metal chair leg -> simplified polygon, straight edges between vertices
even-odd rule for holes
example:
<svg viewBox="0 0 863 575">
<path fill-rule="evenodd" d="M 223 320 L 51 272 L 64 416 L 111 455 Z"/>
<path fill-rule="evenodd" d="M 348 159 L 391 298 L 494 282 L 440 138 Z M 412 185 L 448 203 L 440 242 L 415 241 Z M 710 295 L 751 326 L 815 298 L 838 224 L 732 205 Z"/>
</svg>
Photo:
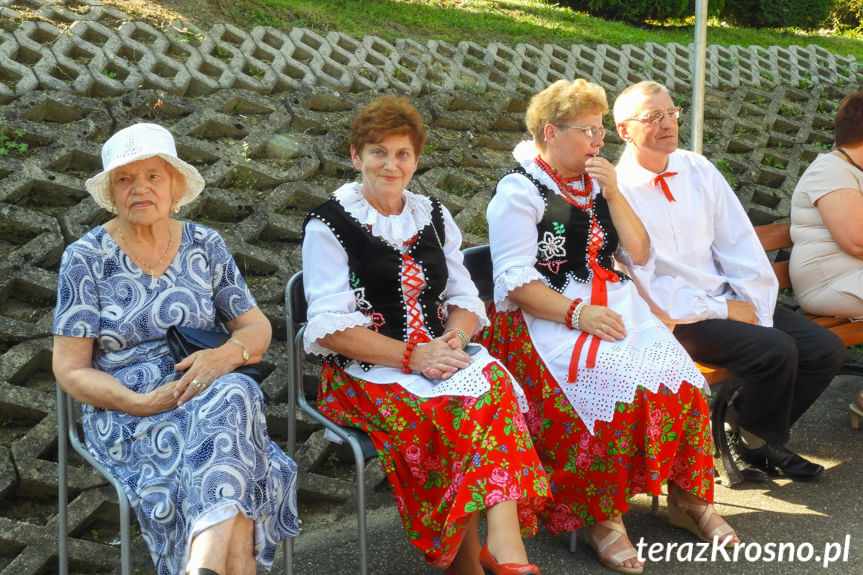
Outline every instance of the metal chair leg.
<svg viewBox="0 0 863 575">
<path fill-rule="evenodd" d="M 360 445 L 356 439 L 351 438 L 350 444 L 354 455 L 356 471 L 357 522 L 358 543 L 359 553 L 359 569 L 360 575 L 367 575 L 368 569 L 367 542 L 366 519 L 365 491 L 364 476 L 365 458 Z"/>
<path fill-rule="evenodd" d="M 121 542 L 121 575 L 131 575 L 131 518 L 129 502 L 122 486 L 87 450 L 78 433 L 73 415 L 73 400 L 57 385 L 58 449 L 58 558 L 60 575 L 68 575 L 68 514 L 67 510 L 68 500 L 67 474 L 68 464 L 68 447 L 70 446 L 111 484 L 115 491 L 118 499 Z"/>
<path fill-rule="evenodd" d="M 294 538 L 289 538 L 284 540 L 283 545 L 283 554 L 285 575 L 293 575 L 293 546 Z"/>
<path fill-rule="evenodd" d="M 67 518 L 68 491 L 67 480 L 68 443 L 66 433 L 67 426 L 66 395 L 58 384 L 56 398 L 56 410 L 58 425 L 58 521 L 58 541 L 57 548 L 59 568 L 59 575 L 68 575 Z"/>
</svg>

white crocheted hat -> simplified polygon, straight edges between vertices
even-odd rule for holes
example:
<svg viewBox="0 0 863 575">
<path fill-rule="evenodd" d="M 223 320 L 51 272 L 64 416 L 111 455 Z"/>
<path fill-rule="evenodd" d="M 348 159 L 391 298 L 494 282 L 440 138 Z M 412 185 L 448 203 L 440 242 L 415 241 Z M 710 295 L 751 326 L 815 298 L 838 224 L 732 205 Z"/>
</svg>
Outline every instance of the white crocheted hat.
<svg viewBox="0 0 863 575">
<path fill-rule="evenodd" d="M 109 173 L 115 169 L 133 162 L 159 156 L 176 168 L 185 179 L 186 189 L 178 203 L 179 207 L 188 204 L 198 196 L 205 186 L 204 180 L 196 168 L 178 158 L 174 138 L 168 130 L 159 125 L 148 123 L 138 123 L 117 132 L 103 144 L 101 152 L 103 171 L 85 182 L 86 188 L 99 206 L 111 212 L 116 213 L 110 193 Z"/>
</svg>

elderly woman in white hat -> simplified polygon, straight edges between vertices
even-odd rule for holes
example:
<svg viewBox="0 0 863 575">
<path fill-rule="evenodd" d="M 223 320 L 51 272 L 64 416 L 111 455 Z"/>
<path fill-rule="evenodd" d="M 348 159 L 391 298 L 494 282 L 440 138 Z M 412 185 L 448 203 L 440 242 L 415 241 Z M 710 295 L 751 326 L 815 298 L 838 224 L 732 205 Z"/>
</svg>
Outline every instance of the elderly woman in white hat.
<svg viewBox="0 0 863 575">
<path fill-rule="evenodd" d="M 103 171 L 85 183 L 96 203 L 116 216 L 67 247 L 61 262 L 54 326 L 53 370 L 59 386 L 84 405 L 82 422 L 89 451 L 124 484 L 159 574 L 255 574 L 256 562 L 270 568 L 277 541 L 297 535 L 296 466 L 269 438 L 263 411 L 263 395 L 256 381 L 234 370 L 242 365 L 259 362 L 271 339 L 271 325 L 257 306 L 222 238 L 213 230 L 171 217 L 200 194 L 205 183 L 195 168 L 177 157 L 173 136 L 165 129 L 155 124 L 136 124 L 118 132 L 102 146 Z M 231 338 L 222 346 L 197 352 L 174 364 L 166 343 L 166 330 L 173 325 L 212 330 L 225 326 Z"/>
</svg>

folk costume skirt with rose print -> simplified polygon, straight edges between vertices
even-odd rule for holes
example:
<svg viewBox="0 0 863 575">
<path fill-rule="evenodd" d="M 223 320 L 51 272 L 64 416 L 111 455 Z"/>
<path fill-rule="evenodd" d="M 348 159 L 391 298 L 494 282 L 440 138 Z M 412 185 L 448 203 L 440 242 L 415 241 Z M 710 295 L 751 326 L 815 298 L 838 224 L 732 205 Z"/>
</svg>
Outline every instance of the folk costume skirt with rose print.
<svg viewBox="0 0 863 575">
<path fill-rule="evenodd" d="M 479 397 L 446 396 L 423 398 L 413 395 L 397 384 L 384 385 L 371 383 L 351 376 L 332 363 L 325 363 L 322 370 L 318 401 L 319 411 L 340 425 L 362 428 L 371 437 L 383 468 L 393 488 L 395 500 L 409 540 L 425 554 L 426 562 L 443 568 L 451 563 L 463 539 L 469 515 L 504 501 L 516 499 L 523 536 L 534 535 L 537 528 L 536 514 L 550 502 L 547 476 L 543 470 L 505 370 L 493 362 L 484 371 L 492 389 Z"/>
<path fill-rule="evenodd" d="M 663 481 L 669 479 L 687 491 L 709 502 L 713 500 L 713 464 L 708 405 L 701 390 L 685 381 L 674 394 L 662 385 L 656 394 L 639 386 L 631 403 L 618 402 L 612 422 L 597 421 L 591 435 L 534 348 L 521 311 L 490 313 L 491 325 L 483 332 L 481 343 L 511 371 L 526 393 L 530 408 L 525 417 L 538 454 L 550 479 L 553 505 L 541 512 L 541 518 L 551 532 L 557 534 L 622 515 L 628 510 L 631 496 L 641 493 L 659 495 Z"/>
</svg>

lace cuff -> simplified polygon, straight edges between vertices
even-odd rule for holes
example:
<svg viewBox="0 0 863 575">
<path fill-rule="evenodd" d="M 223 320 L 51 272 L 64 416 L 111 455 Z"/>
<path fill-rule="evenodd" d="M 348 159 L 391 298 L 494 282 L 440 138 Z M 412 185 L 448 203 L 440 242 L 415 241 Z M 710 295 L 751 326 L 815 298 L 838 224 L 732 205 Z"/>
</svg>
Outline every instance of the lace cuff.
<svg viewBox="0 0 863 575">
<path fill-rule="evenodd" d="M 486 312 L 484 303 L 479 298 L 472 296 L 454 296 L 446 301 L 446 306 L 455 306 L 466 310 L 476 315 L 478 319 L 477 332 L 490 325 Z"/>
<path fill-rule="evenodd" d="M 344 313 L 326 312 L 316 316 L 309 321 L 303 336 L 303 345 L 306 353 L 324 356 L 331 355 L 335 352 L 319 344 L 317 340 L 330 334 L 354 327 L 371 327 L 371 320 L 360 312 Z"/>
<path fill-rule="evenodd" d="M 502 274 L 495 279 L 494 288 L 494 301 L 498 311 L 506 312 L 518 310 L 518 306 L 508 298 L 508 294 L 513 290 L 532 281 L 538 280 L 544 285 L 548 286 L 547 279 L 533 267 L 526 266 L 509 268 Z"/>
</svg>

